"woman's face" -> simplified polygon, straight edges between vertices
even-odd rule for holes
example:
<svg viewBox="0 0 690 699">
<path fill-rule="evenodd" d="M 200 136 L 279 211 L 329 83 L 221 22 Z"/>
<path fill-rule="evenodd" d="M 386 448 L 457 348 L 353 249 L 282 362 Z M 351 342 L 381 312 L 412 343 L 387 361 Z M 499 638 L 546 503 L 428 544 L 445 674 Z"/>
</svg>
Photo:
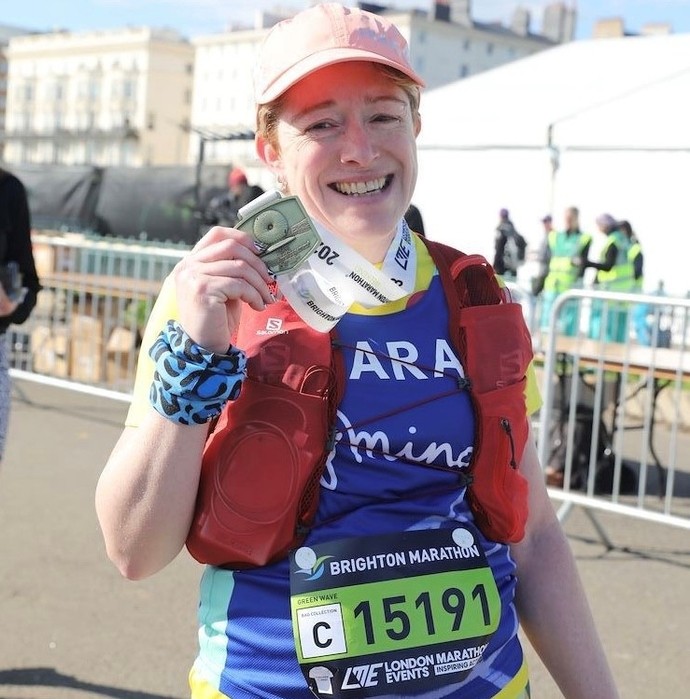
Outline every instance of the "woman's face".
<svg viewBox="0 0 690 699">
<path fill-rule="evenodd" d="M 416 140 L 420 125 L 418 116 L 412 114 L 407 95 L 373 64 L 365 62 L 348 62 L 324 68 L 300 81 L 286 93 L 277 128 L 277 144 L 272 145 L 260 140 L 258 151 L 277 176 L 285 181 L 289 192 L 298 196 L 311 216 L 360 251 L 386 248 L 412 197 L 417 175 Z"/>
</svg>

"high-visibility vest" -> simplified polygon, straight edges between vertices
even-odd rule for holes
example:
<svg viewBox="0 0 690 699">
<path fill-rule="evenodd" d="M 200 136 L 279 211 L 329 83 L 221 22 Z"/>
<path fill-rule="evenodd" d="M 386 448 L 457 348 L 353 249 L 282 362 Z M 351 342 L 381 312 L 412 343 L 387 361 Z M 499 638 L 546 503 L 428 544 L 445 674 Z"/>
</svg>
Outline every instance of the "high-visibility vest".
<svg viewBox="0 0 690 699">
<path fill-rule="evenodd" d="M 549 271 L 544 283 L 544 291 L 564 292 L 578 284 L 580 268 L 572 263 L 572 258 L 578 256 L 591 241 L 591 236 L 580 231 L 569 233 L 565 231 L 559 231 L 551 230 L 548 236 L 548 243 L 551 255 L 549 265 Z"/>
<path fill-rule="evenodd" d="M 628 251 L 628 258 L 633 267 L 633 275 L 634 277 L 635 261 L 638 256 L 642 254 L 642 248 L 638 240 L 634 240 Z M 643 291 L 644 277 L 641 276 L 633 281 L 633 288 L 637 291 Z"/>
<path fill-rule="evenodd" d="M 597 282 L 601 288 L 611 291 L 632 291 L 635 285 L 633 261 L 629 254 L 631 246 L 630 240 L 621 231 L 612 231 L 608 236 L 605 244 L 601 252 L 601 260 L 605 261 L 607 252 L 612 245 L 616 246 L 617 252 L 615 264 L 609 271 L 599 270 L 597 276 Z"/>
</svg>

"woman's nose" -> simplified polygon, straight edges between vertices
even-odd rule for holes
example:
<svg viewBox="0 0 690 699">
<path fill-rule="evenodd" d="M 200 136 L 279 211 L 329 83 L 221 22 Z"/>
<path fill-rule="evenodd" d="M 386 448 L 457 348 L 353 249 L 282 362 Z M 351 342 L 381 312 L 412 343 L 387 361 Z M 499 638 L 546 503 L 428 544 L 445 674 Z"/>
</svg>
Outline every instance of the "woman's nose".
<svg viewBox="0 0 690 699">
<path fill-rule="evenodd" d="M 348 126 L 344 135 L 340 158 L 343 163 L 350 162 L 354 162 L 361 165 L 369 165 L 378 155 L 378 148 L 364 124 L 357 123 L 353 123 Z"/>
</svg>

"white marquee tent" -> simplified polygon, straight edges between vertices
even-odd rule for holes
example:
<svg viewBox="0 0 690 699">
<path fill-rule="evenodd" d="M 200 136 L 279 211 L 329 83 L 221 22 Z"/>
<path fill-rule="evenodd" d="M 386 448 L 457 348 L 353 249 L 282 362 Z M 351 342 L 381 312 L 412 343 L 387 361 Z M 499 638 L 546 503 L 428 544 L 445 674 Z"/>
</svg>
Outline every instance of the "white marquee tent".
<svg viewBox="0 0 690 699">
<path fill-rule="evenodd" d="M 594 254 L 603 240 L 593 221 L 603 211 L 631 222 L 645 249 L 646 290 L 653 291 L 662 278 L 669 293 L 684 295 L 690 290 L 690 214 L 687 209 L 690 202 L 690 34 L 677 35 L 588 40 L 563 45 L 429 92 L 422 96 L 422 130 L 418 140 L 420 173 L 414 200 L 421 209 L 429 237 L 491 257 L 499 208 L 507 207 L 517 227 L 535 248 L 542 237 L 541 216 L 552 212 L 556 226 L 562 225 L 564 209 L 571 204 L 580 208 L 582 227 L 595 236 Z"/>
</svg>

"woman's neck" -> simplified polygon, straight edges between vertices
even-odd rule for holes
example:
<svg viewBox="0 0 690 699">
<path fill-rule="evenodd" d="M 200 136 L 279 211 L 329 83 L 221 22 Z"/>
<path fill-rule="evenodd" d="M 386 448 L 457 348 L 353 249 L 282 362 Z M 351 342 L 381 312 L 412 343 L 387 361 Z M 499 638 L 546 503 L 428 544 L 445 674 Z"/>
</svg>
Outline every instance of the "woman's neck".
<svg viewBox="0 0 690 699">
<path fill-rule="evenodd" d="M 394 233 L 387 237 L 379 239 L 358 239 L 354 241 L 345 241 L 371 264 L 378 264 L 382 263 L 389 249 L 394 236 Z"/>
</svg>

